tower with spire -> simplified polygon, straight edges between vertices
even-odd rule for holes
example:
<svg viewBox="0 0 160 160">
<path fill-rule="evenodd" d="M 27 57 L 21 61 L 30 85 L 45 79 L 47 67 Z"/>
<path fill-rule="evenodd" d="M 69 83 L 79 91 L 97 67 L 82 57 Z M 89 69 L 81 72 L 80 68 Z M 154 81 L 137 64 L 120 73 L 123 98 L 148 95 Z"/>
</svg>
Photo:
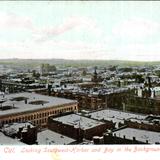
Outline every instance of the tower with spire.
<svg viewBox="0 0 160 160">
<path fill-rule="evenodd" d="M 97 71 L 97 67 L 95 65 L 94 70 L 94 72 L 92 80 L 94 82 L 98 82 L 98 76 Z"/>
</svg>

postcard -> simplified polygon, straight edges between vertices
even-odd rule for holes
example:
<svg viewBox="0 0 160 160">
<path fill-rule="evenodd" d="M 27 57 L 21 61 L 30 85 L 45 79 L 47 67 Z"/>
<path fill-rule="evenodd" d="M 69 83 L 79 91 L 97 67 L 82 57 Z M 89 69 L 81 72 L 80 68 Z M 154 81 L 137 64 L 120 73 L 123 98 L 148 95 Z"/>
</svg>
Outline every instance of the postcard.
<svg viewBox="0 0 160 160">
<path fill-rule="evenodd" d="M 113 160 L 120 158 L 132 160 L 136 159 L 147 160 L 152 158 L 158 160 L 160 149 L 160 38 L 160 2 L 156 1 L 1 1 L 0 4 L 0 146 L 0 159 L 15 160 L 25 159 L 68 160 L 78 160 L 91 158 L 93 160 Z"/>
</svg>

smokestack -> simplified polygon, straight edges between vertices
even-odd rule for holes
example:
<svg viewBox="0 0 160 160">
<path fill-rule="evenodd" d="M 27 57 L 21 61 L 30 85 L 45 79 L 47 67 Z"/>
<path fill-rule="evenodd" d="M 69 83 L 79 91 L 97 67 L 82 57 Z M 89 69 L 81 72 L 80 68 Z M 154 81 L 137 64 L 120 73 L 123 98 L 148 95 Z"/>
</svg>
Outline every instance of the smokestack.
<svg viewBox="0 0 160 160">
<path fill-rule="evenodd" d="M 148 77 L 148 87 L 150 90 L 151 86 L 151 77 Z"/>
</svg>

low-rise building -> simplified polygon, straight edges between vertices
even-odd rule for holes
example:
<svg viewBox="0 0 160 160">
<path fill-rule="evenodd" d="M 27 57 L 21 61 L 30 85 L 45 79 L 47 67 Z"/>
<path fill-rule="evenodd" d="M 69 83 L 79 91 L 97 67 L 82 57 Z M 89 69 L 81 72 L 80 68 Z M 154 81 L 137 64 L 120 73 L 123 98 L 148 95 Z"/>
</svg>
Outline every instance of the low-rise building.
<svg viewBox="0 0 160 160">
<path fill-rule="evenodd" d="M 36 144 L 37 138 L 37 128 L 30 123 L 12 123 L 14 124 L 4 125 L 4 127 L 2 129 L 3 133 L 8 136 L 10 137 L 19 139 L 20 141 L 26 144 Z"/>
<path fill-rule="evenodd" d="M 150 131 L 160 132 L 160 116 L 156 116 L 150 115 L 148 117 L 147 115 L 145 119 L 130 118 L 126 120 L 125 120 L 124 124 L 131 128 L 141 129 L 145 130 Z"/>
<path fill-rule="evenodd" d="M 3 134 L 5 133 L 0 132 L 0 145 L 24 145 L 26 144 L 20 141 L 19 140 L 19 139 L 14 138 L 16 139 L 14 139 L 5 135 Z"/>
<path fill-rule="evenodd" d="M 118 130 L 111 133 L 106 133 L 104 136 L 104 143 L 107 144 L 158 144 L 160 143 L 160 139 L 159 132 L 148 131 L 139 129 L 129 128 L 122 128 Z"/>
<path fill-rule="evenodd" d="M 139 120 L 143 120 L 147 117 L 145 115 L 132 113 L 130 112 L 124 112 L 119 110 L 109 109 L 103 109 L 103 110 L 92 112 L 85 115 L 93 119 L 101 121 L 110 121 L 114 123 L 115 123 L 115 127 L 118 128 L 120 127 L 118 126 L 124 125 L 125 120 L 129 119 L 130 118 L 134 118 Z"/>
<path fill-rule="evenodd" d="M 76 140 L 72 138 L 66 136 L 50 130 L 48 129 L 46 129 L 40 132 L 38 132 L 37 137 L 37 144 L 40 145 L 62 145 L 75 144 L 76 142 Z"/>
<path fill-rule="evenodd" d="M 48 123 L 48 128 L 59 133 L 66 135 L 75 139 L 78 141 L 82 141 L 83 138 L 87 139 L 91 139 L 95 136 L 102 136 L 104 132 L 108 129 L 112 128 L 112 126 L 110 123 L 106 123 L 95 120 L 85 117 L 75 114 L 68 114 L 70 115 L 66 115 L 59 117 L 50 117 Z"/>
</svg>

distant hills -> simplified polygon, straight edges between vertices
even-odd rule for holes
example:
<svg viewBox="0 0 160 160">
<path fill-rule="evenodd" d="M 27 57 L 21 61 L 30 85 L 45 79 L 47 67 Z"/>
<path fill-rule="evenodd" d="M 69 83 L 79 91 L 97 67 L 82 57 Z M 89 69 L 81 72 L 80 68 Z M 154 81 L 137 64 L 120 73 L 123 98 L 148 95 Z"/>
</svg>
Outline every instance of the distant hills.
<svg viewBox="0 0 160 160">
<path fill-rule="evenodd" d="M 18 65 L 29 66 L 27 65 L 34 67 L 34 66 L 38 66 L 44 63 L 47 63 L 53 65 L 65 67 L 79 67 L 96 66 L 105 66 L 103 67 L 110 66 L 116 66 L 114 65 L 123 66 L 145 66 L 160 65 L 160 61 L 147 62 L 145 61 L 135 61 L 117 60 L 75 60 L 57 59 L 19 59 L 16 58 L 12 59 L 0 59 L 0 64 L 12 65 Z"/>
</svg>

